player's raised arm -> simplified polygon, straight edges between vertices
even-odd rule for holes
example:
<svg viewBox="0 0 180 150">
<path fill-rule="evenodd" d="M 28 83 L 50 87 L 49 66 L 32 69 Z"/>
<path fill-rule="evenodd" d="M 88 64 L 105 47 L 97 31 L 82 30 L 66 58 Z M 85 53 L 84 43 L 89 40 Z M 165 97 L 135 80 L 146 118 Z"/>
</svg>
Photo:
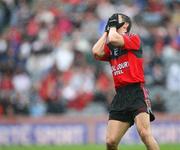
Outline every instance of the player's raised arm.
<svg viewBox="0 0 180 150">
<path fill-rule="evenodd" d="M 125 34 L 119 34 L 122 32 L 120 31 L 119 30 L 126 30 L 122 28 L 124 27 L 125 29 L 126 27 L 125 25 L 127 24 L 124 24 L 121 29 L 119 29 L 117 32 L 115 28 L 110 28 L 110 31 L 108 36 L 109 42 L 113 45 L 117 47 L 121 47 L 126 50 L 139 50 L 140 48 L 140 43 L 141 45 L 140 38 L 137 34 L 129 34 L 123 33 Z"/>
<path fill-rule="evenodd" d="M 121 47 L 126 50 L 139 50 L 140 46 L 140 39 L 138 35 L 136 34 L 129 34 L 129 33 L 131 26 L 131 21 L 129 17 L 125 15 L 121 14 L 115 14 L 111 16 L 109 20 L 109 26 L 110 30 L 108 36 L 109 43 L 116 47 Z"/>
<path fill-rule="evenodd" d="M 119 47 L 123 47 L 124 45 L 124 40 L 122 35 L 117 32 L 115 27 L 111 28 L 110 27 L 110 31 L 108 37 L 109 42 L 113 45 Z"/>
<path fill-rule="evenodd" d="M 107 32 L 104 32 L 103 34 L 99 39 L 94 45 L 92 49 L 93 55 L 96 57 L 94 58 L 100 59 L 104 57 L 105 55 L 104 48 L 106 43 L 107 37 Z"/>
</svg>

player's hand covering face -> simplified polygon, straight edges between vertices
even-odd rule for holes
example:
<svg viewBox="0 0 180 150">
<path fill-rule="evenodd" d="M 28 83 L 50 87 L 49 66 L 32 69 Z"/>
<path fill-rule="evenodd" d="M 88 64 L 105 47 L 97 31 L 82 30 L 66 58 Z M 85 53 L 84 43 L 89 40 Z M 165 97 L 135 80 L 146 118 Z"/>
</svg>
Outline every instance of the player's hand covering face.
<svg viewBox="0 0 180 150">
<path fill-rule="evenodd" d="M 124 22 L 122 16 L 117 13 L 114 14 L 109 18 L 107 23 L 105 27 L 105 32 L 109 32 L 110 28 L 115 27 L 117 29 L 118 29 L 124 25 L 125 24 L 125 20 Z"/>
</svg>

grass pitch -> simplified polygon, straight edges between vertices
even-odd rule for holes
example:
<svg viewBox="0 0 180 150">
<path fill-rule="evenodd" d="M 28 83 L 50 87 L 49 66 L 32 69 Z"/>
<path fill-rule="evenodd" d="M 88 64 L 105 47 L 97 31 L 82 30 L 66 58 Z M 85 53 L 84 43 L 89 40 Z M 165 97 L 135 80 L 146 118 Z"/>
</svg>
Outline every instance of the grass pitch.
<svg viewBox="0 0 180 150">
<path fill-rule="evenodd" d="M 13 146 L 0 146 L 0 150 L 106 150 L 105 145 L 94 145 L 87 144 L 83 145 L 60 145 L 62 146 L 56 145 L 47 145 L 43 146 L 39 145 L 33 145 L 27 146 L 23 145 Z M 121 145 L 121 150 L 146 150 L 145 146 L 143 145 Z M 160 145 L 160 149 L 163 150 L 180 150 L 180 144 L 163 144 L 165 145 Z"/>
</svg>

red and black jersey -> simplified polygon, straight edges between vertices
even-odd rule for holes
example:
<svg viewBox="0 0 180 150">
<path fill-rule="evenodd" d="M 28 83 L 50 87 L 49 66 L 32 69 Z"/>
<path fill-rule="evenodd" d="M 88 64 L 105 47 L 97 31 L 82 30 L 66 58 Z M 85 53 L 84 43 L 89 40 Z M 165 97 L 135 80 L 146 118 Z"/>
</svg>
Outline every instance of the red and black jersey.
<svg viewBox="0 0 180 150">
<path fill-rule="evenodd" d="M 125 34 L 123 35 L 124 41 L 124 46 L 122 47 L 116 47 L 111 44 L 106 44 L 104 48 L 105 54 L 105 56 L 99 60 L 108 61 L 111 65 L 111 66 L 115 87 L 116 88 L 130 84 L 135 83 L 143 83 L 145 82 L 144 77 L 143 61 L 142 54 L 142 48 L 141 41 L 139 36 L 135 34 Z"/>
</svg>

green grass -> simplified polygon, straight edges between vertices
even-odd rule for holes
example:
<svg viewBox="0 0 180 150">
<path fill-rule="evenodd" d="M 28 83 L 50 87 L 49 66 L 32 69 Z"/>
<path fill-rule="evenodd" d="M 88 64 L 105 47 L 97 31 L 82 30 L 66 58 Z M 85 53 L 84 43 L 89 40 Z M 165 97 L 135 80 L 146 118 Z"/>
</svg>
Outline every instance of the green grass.
<svg viewBox="0 0 180 150">
<path fill-rule="evenodd" d="M 65 145 L 61 146 L 55 145 L 48 145 L 44 146 L 36 145 L 25 146 L 21 145 L 17 146 L 0 146 L 0 150 L 105 150 L 105 145 L 92 145 L 86 144 L 88 145 Z M 122 145 L 121 148 L 121 150 L 146 150 L 145 146 L 143 145 Z M 165 145 L 161 145 L 161 150 L 180 150 L 180 144 L 163 144 Z"/>
</svg>

